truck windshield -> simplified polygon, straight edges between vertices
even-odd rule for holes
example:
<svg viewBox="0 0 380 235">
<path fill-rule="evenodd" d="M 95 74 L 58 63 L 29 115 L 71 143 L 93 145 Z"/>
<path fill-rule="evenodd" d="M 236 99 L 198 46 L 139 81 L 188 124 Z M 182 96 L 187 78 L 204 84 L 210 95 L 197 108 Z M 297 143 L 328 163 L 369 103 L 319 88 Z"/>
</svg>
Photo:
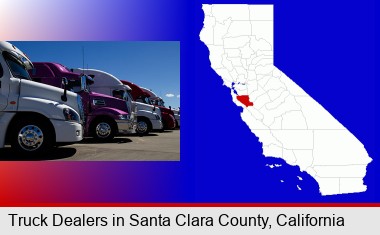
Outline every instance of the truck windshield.
<svg viewBox="0 0 380 235">
<path fill-rule="evenodd" d="M 143 103 L 150 104 L 152 105 L 151 101 L 148 97 L 144 97 L 144 101 L 146 101 Z"/>
<path fill-rule="evenodd" d="M 126 98 L 124 90 L 113 90 L 112 92 L 112 96 L 119 99 L 123 99 L 125 100 Z"/>
<path fill-rule="evenodd" d="M 128 100 L 133 101 L 133 99 L 130 91 L 127 91 L 125 94 L 125 95 L 127 99 Z"/>
<path fill-rule="evenodd" d="M 161 99 L 159 100 L 158 101 L 159 106 L 165 107 L 165 102 Z"/>
<path fill-rule="evenodd" d="M 151 100 L 152 104 L 159 106 L 165 107 L 165 106 L 164 102 L 160 99 L 155 99 Z"/>
<path fill-rule="evenodd" d="M 76 93 L 83 91 L 86 92 L 90 92 L 90 86 L 88 80 L 81 77 L 78 81 L 78 79 L 74 80 L 69 80 L 69 86 L 70 90 Z"/>
<path fill-rule="evenodd" d="M 13 76 L 17 78 L 23 79 L 32 80 L 29 75 L 25 66 L 17 57 L 8 52 L 3 52 L 4 59 L 5 59 L 10 69 Z"/>
</svg>

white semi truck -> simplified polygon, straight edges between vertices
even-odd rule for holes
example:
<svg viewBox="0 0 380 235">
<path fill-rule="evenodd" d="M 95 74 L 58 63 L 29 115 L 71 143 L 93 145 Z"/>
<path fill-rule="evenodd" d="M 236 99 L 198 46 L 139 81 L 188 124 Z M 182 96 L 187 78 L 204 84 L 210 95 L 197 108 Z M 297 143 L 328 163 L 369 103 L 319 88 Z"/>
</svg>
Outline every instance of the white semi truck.
<svg viewBox="0 0 380 235">
<path fill-rule="evenodd" d="M 120 98 L 124 97 L 127 101 L 132 103 L 133 110 L 137 113 L 137 125 L 136 132 L 139 134 L 144 135 L 148 134 L 151 130 L 162 130 L 163 126 L 161 114 L 161 110 L 158 108 L 152 105 L 140 102 L 134 101 L 130 92 L 134 92 L 129 85 L 123 83 L 117 78 L 111 74 L 100 70 L 94 69 L 83 69 L 80 68 L 76 69 L 71 69 L 71 71 L 78 73 L 84 73 L 90 76 L 94 76 L 94 83 L 90 86 L 92 91 L 111 96 Z"/>
<path fill-rule="evenodd" d="M 82 141 L 83 131 L 81 115 L 83 109 L 80 98 L 74 93 L 66 90 L 67 79 L 62 78 L 65 89 L 62 89 L 32 81 L 27 71 L 33 68 L 33 64 L 24 53 L 13 45 L 7 42 L 0 42 L 0 148 L 3 148 L 8 142 L 16 152 L 23 153 L 34 154 L 43 152 L 55 145 L 67 144 Z"/>
</svg>

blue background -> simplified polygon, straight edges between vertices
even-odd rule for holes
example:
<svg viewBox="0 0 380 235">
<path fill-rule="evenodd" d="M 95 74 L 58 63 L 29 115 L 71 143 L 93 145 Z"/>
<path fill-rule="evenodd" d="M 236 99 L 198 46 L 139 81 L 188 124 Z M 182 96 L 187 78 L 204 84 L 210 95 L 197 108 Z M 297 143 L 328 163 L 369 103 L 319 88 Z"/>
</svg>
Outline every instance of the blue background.
<svg viewBox="0 0 380 235">
<path fill-rule="evenodd" d="M 11 27 L 15 30 L 25 28 L 25 19 L 29 21 L 25 37 L 12 37 L 5 40 L 45 40 L 118 41 L 180 41 L 181 109 L 181 162 L 0 162 L 0 203 L 41 202 L 380 202 L 378 133 L 380 132 L 379 121 L 379 75 L 378 18 L 375 13 L 380 9 L 379 3 L 374 0 L 363 0 L 354 4 L 346 1 L 298 1 L 294 0 L 250 1 L 147 0 L 135 1 L 67 0 L 57 4 L 43 5 L 49 9 L 38 8 L 42 0 L 26 1 L 34 10 L 20 6 L 20 10 L 28 11 L 19 18 L 11 17 L 4 24 L 17 22 L 20 27 Z M 363 143 L 373 161 L 368 167 L 365 182 L 369 189 L 364 193 L 320 197 L 317 183 L 305 173 L 300 173 L 299 168 L 286 165 L 282 160 L 263 157 L 261 145 L 240 117 L 241 108 L 236 106 L 232 101 L 229 88 L 222 86 L 222 80 L 210 67 L 207 48 L 198 38 L 203 25 L 202 3 L 223 3 L 274 4 L 275 64 L 309 94 L 320 103 Z M 278 168 L 270 169 L 266 164 L 283 164 Z M 28 13 L 37 16 L 27 18 Z M 52 17 L 48 15 L 55 14 L 59 17 Z M 303 191 L 297 190 L 298 184 Z M 297 176 L 301 176 L 303 180 L 298 180 Z"/>
</svg>

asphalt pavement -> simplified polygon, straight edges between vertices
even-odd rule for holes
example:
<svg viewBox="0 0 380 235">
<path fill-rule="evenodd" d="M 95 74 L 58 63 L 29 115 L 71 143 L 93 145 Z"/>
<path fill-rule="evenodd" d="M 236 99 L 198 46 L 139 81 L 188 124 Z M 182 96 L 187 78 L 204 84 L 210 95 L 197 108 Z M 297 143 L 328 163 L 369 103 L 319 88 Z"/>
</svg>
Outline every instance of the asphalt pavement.
<svg viewBox="0 0 380 235">
<path fill-rule="evenodd" d="M 72 145 L 54 148 L 51 152 L 37 156 L 30 157 L 26 156 L 20 157 L 13 152 L 9 146 L 3 149 L 0 149 L 0 161 L 10 161 L 17 160 L 21 161 L 40 160 L 69 161 L 180 161 L 180 130 L 173 130 L 171 131 L 165 131 L 161 133 L 152 133 L 147 136 L 142 137 L 133 135 L 117 137 L 110 142 L 106 143 L 99 142 L 92 138 L 85 138 L 82 142 Z"/>
</svg>

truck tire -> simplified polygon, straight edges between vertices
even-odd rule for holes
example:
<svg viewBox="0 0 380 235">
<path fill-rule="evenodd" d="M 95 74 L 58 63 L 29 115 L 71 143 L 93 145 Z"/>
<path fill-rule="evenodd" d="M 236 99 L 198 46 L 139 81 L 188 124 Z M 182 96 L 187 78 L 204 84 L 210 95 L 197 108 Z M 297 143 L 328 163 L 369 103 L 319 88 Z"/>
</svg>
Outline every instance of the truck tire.
<svg viewBox="0 0 380 235">
<path fill-rule="evenodd" d="M 117 131 L 114 123 L 113 122 L 113 121 L 105 119 L 98 119 L 100 120 L 96 120 L 92 126 L 92 131 L 93 137 L 99 140 L 105 141 L 109 141 L 113 139 Z"/>
<path fill-rule="evenodd" d="M 152 124 L 150 122 L 147 118 L 138 118 L 137 122 L 136 133 L 139 135 L 148 135 L 152 128 Z"/>
<path fill-rule="evenodd" d="M 53 131 L 49 125 L 45 122 L 41 121 L 36 118 L 27 118 L 22 120 L 17 121 L 11 129 L 10 140 L 12 148 L 17 152 L 24 154 L 37 154 L 45 152 L 51 149 L 53 145 L 54 136 Z"/>
</svg>

